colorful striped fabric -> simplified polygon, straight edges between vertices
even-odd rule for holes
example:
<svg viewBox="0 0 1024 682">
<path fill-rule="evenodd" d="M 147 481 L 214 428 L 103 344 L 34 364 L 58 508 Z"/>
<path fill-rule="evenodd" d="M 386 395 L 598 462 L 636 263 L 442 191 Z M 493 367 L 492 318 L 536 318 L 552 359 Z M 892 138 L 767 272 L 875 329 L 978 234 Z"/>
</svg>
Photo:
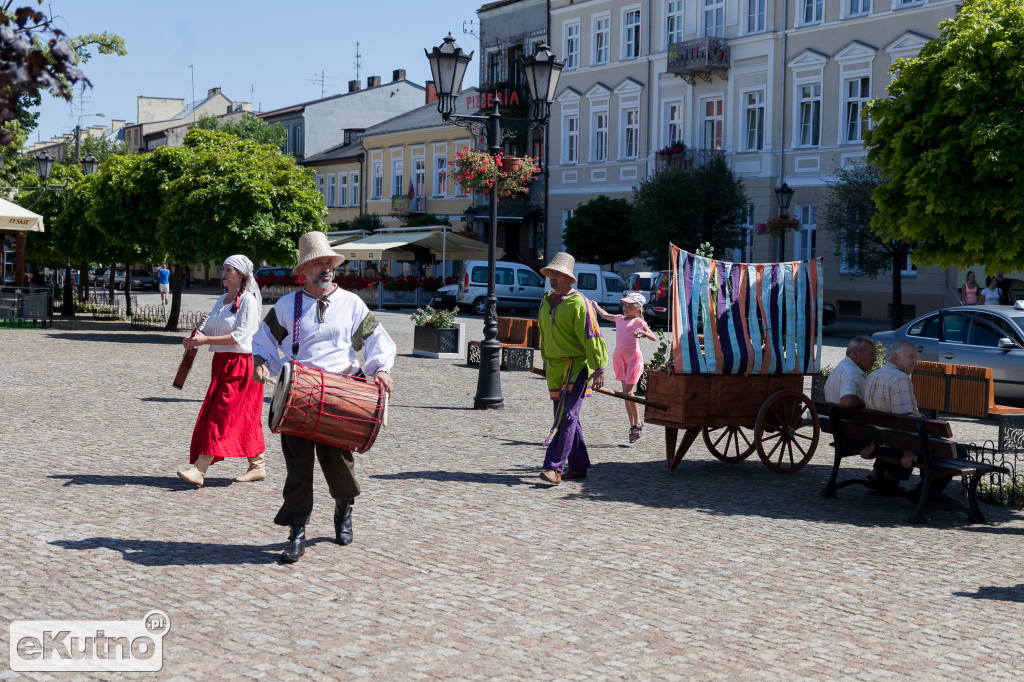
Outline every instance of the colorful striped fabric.
<svg viewBox="0 0 1024 682">
<path fill-rule="evenodd" d="M 686 373 L 769 374 L 807 374 L 819 371 L 822 339 L 821 327 L 823 274 L 820 260 L 755 264 L 718 261 L 687 252 L 672 245 L 672 291 L 670 310 L 671 335 L 676 372 Z"/>
</svg>

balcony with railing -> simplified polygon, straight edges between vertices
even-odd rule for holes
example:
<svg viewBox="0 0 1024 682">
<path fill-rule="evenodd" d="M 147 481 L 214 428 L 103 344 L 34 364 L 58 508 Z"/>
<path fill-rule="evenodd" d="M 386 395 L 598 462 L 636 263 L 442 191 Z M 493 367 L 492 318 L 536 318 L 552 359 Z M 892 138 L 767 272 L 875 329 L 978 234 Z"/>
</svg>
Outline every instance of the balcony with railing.
<svg viewBox="0 0 1024 682">
<path fill-rule="evenodd" d="M 712 81 L 712 75 L 716 75 L 723 80 L 727 80 L 731 57 L 729 45 L 724 38 L 712 37 L 703 37 L 697 39 L 671 44 L 668 49 L 668 71 L 682 78 L 693 86 L 696 76 L 709 83 Z"/>
<path fill-rule="evenodd" d="M 713 159 L 720 158 L 725 159 L 724 150 L 705 149 L 665 148 L 656 153 L 656 173 L 671 170 L 692 170 L 702 168 L 709 164 Z"/>
</svg>

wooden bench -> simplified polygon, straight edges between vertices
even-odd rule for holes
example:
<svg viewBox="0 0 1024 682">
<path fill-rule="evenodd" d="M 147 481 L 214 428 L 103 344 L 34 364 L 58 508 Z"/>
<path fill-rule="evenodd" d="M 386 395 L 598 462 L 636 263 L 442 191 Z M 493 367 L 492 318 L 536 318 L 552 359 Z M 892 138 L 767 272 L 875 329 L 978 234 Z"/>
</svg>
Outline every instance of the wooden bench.
<svg viewBox="0 0 1024 682">
<path fill-rule="evenodd" d="M 929 362 L 918 362 L 912 377 L 918 409 L 977 418 L 996 418 L 999 423 L 999 450 L 1004 451 L 1007 424 L 1015 424 L 1015 420 L 1009 421 L 1004 418 L 1013 417 L 1024 418 L 1024 409 L 995 404 L 992 368 Z"/>
<path fill-rule="evenodd" d="M 1010 473 L 1006 468 L 957 458 L 957 446 L 952 440 L 952 431 L 949 422 L 892 414 L 859 408 L 848 408 L 821 401 L 815 401 L 822 431 L 832 434 L 835 459 L 828 483 L 821 494 L 827 498 L 835 498 L 837 489 L 856 484 L 866 485 L 870 482 L 865 478 L 850 479 L 836 483 L 843 458 L 859 455 L 860 448 L 847 445 L 852 441 L 913 452 L 918 458 L 914 466 L 919 469 L 923 483 L 917 504 L 908 521 L 912 523 L 922 523 L 932 481 L 941 476 L 968 478 L 968 508 L 957 505 L 967 516 L 970 523 L 985 522 L 977 501 L 977 489 L 982 475 L 994 473 Z M 880 454 L 876 451 L 872 458 L 898 463 L 902 457 Z"/>
<path fill-rule="evenodd" d="M 497 317 L 498 333 L 496 339 L 501 345 L 500 365 L 502 369 L 511 370 L 528 370 L 533 367 L 534 351 L 540 347 L 539 327 L 535 319 L 506 317 Z M 480 340 L 469 341 L 467 349 L 467 364 L 476 365 L 480 363 Z"/>
</svg>

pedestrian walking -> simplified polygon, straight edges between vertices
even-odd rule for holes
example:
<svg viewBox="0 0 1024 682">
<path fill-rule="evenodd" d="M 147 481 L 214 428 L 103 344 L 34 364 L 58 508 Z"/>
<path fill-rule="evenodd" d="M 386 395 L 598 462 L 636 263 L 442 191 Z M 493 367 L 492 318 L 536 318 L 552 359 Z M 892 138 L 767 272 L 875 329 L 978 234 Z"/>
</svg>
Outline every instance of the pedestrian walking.
<svg viewBox="0 0 1024 682">
<path fill-rule="evenodd" d="M 644 371 L 644 360 L 639 344 L 641 337 L 655 342 L 657 338 L 651 331 L 643 316 L 643 306 L 647 303 L 645 298 L 640 292 L 628 292 L 621 300 L 623 313 L 617 316 L 608 313 L 595 303 L 594 307 L 600 317 L 615 324 L 616 330 L 616 338 L 615 349 L 612 355 L 612 363 L 616 379 L 621 382 L 622 393 L 633 397 L 635 387 Z M 628 439 L 629 443 L 634 443 L 641 437 L 643 426 L 636 403 L 626 400 L 625 406 L 630 425 Z"/>
<path fill-rule="evenodd" d="M 968 270 L 965 282 L 961 289 L 963 305 L 977 305 L 980 301 L 980 288 L 976 280 L 975 272 Z"/>
<path fill-rule="evenodd" d="M 233 255 L 223 262 L 222 281 L 229 291 L 217 299 L 202 331 L 184 339 L 182 344 L 188 349 L 209 346 L 214 353 L 211 382 L 194 428 L 190 450 L 190 467 L 178 471 L 179 477 L 198 487 L 203 485 L 209 466 L 226 458 L 248 457 L 249 467 L 246 473 L 234 480 L 241 482 L 259 481 L 266 478 L 263 454 L 265 448 L 261 421 L 263 401 L 263 385 L 253 380 L 252 339 L 259 326 L 262 301 L 260 291 L 253 275 L 253 263 L 245 255 Z"/>
<path fill-rule="evenodd" d="M 161 298 L 161 304 L 164 305 L 167 303 L 168 295 L 170 292 L 170 281 L 171 271 L 168 269 L 166 264 L 161 264 L 157 271 L 158 287 Z"/>
</svg>

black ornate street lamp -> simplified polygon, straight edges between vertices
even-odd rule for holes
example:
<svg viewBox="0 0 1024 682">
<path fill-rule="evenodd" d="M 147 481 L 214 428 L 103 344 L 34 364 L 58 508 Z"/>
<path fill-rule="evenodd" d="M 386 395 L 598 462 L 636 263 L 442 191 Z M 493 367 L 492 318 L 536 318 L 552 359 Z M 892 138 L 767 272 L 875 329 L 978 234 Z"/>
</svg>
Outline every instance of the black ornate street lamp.
<svg viewBox="0 0 1024 682">
<path fill-rule="evenodd" d="M 75 317 L 75 307 L 73 299 L 73 288 L 70 255 L 67 256 L 64 283 L 64 291 L 61 309 L 61 315 L 65 317 Z M 50 188 L 47 184 L 55 160 L 44 151 L 35 157 L 38 175 L 42 182 L 44 192 L 47 188 L 56 191 L 67 188 L 66 184 L 61 188 Z M 98 160 L 90 153 L 81 162 L 82 168 L 85 175 L 91 175 L 96 172 L 99 164 Z"/>
<path fill-rule="evenodd" d="M 775 192 L 779 209 L 779 216 L 787 215 L 790 204 L 794 194 L 795 190 L 789 187 L 784 180 L 781 185 L 773 191 Z M 782 263 L 783 257 L 785 236 L 782 233 L 778 238 L 778 256 L 777 261 Z"/>
<path fill-rule="evenodd" d="M 493 157 L 500 153 L 502 139 L 507 136 L 502 128 L 497 96 L 491 114 L 454 116 L 456 99 L 461 90 L 462 81 L 473 55 L 464 53 L 449 33 L 441 45 L 425 52 L 430 65 L 438 100 L 437 108 L 443 120 L 462 126 L 479 138 L 486 131 L 489 152 Z M 488 277 L 483 339 L 480 345 L 480 361 L 477 391 L 474 401 L 474 409 L 499 409 L 504 406 L 500 383 L 500 358 L 501 346 L 497 339 L 497 299 L 495 293 L 495 282 L 498 200 L 498 184 L 491 185 L 489 202 L 490 218 L 488 246 Z M 546 126 L 558 79 L 564 63 L 557 60 L 546 44 L 540 44 L 534 55 L 521 61 L 534 105 L 533 119 L 527 121 L 530 128 Z"/>
</svg>

